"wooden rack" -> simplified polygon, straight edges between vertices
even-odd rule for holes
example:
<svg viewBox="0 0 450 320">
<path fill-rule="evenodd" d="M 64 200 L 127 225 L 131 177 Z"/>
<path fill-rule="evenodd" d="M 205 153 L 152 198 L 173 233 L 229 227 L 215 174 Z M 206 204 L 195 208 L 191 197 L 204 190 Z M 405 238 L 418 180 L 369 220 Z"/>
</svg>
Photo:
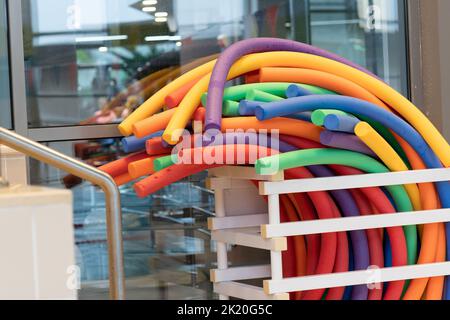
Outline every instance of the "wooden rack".
<svg viewBox="0 0 450 320">
<path fill-rule="evenodd" d="M 450 275 L 450 262 L 406 266 L 400 267 L 373 269 L 358 271 L 291 278 L 283 278 L 282 269 L 282 252 L 287 250 L 287 237 L 325 233 L 384 228 L 388 227 L 450 222 L 450 209 L 352 217 L 346 217 L 334 219 L 284 223 L 280 223 L 280 203 L 279 196 L 283 194 L 400 185 L 415 183 L 450 181 L 450 168 L 376 174 L 295 180 L 285 180 L 283 171 L 273 176 L 257 176 L 253 167 L 225 167 L 209 170 L 208 187 L 214 191 L 216 203 L 216 217 L 209 220 L 209 227 L 212 232 L 212 239 L 217 241 L 217 269 L 211 270 L 211 280 L 214 284 L 214 290 L 224 301 L 231 297 L 246 300 L 289 300 L 289 293 L 316 289 L 379 283 L 411 279 Z M 238 267 L 230 267 L 228 261 L 228 245 L 235 245 L 261 249 L 270 251 L 270 264 L 265 265 Z M 263 287 L 244 284 L 238 281 L 264 279 Z M 252 181 L 259 181 L 259 194 L 267 197 L 267 205 L 258 194 Z"/>
</svg>

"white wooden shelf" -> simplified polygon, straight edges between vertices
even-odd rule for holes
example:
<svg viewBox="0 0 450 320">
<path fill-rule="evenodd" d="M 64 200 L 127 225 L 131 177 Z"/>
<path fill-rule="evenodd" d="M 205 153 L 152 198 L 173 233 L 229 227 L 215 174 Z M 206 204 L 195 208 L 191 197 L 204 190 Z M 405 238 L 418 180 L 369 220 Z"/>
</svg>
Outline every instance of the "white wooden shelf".
<svg viewBox="0 0 450 320">
<path fill-rule="evenodd" d="M 222 282 L 214 284 L 214 291 L 218 294 L 224 296 L 232 297 L 245 300 L 289 300 L 289 294 L 284 293 L 280 293 L 269 295 L 265 293 L 263 289 L 258 287 L 235 282 Z"/>
<path fill-rule="evenodd" d="M 300 193 L 305 192 L 328 191 L 347 189 L 398 185 L 433 182 L 441 182 L 450 180 L 450 167 L 443 169 L 434 169 L 410 171 L 375 174 L 370 174 L 346 176 L 340 176 L 325 178 L 315 178 L 294 180 L 290 180 L 274 182 L 260 182 L 261 195 Z"/>
<path fill-rule="evenodd" d="M 333 219 L 328 219 L 268 225 L 262 225 L 261 228 L 262 237 L 267 239 L 275 237 L 287 237 L 299 235 L 309 235 L 334 232 L 340 232 L 384 228 L 413 225 L 419 225 L 445 222 L 450 221 L 450 209 L 441 209 L 437 210 L 395 213 L 393 214 L 380 214 L 367 216 L 349 217 L 345 217 Z"/>
<path fill-rule="evenodd" d="M 340 190 L 399 185 L 418 183 L 442 182 L 450 180 L 450 168 L 387 173 L 283 181 L 284 172 L 271 177 L 267 176 L 259 176 L 254 173 L 254 168 L 225 167 L 210 171 L 209 186 L 216 194 L 216 218 L 209 219 L 209 226 L 212 231 L 213 239 L 218 241 L 218 268 L 211 271 L 211 280 L 214 284 L 215 291 L 223 300 L 232 297 L 253 300 L 288 299 L 291 292 L 379 283 L 450 275 L 450 262 L 416 265 L 388 268 L 374 268 L 366 270 L 283 279 L 282 274 L 282 252 L 287 247 L 287 237 L 371 229 L 450 222 L 450 209 L 445 209 L 396 213 L 287 223 L 280 223 L 280 195 L 294 193 Z M 227 248 L 229 244 L 246 246 L 270 251 L 270 265 L 246 266 L 236 268 L 228 266 Z M 263 288 L 245 285 L 236 281 L 265 278 Z M 256 208 L 256 204 L 264 202 L 262 196 L 267 196 L 267 213 L 257 214 L 261 208 Z M 227 201 L 227 195 L 238 197 L 244 201 Z M 254 181 L 259 181 L 259 195 L 254 193 Z M 243 207 L 247 208 L 247 212 L 241 212 Z"/>
<path fill-rule="evenodd" d="M 260 231 L 260 227 L 255 227 L 251 228 L 243 228 L 222 230 L 218 230 L 212 231 L 212 240 L 229 244 L 261 249 L 272 251 L 283 251 L 287 250 L 287 239 L 283 237 L 279 237 L 267 239 L 263 239 Z"/>
<path fill-rule="evenodd" d="M 257 227 L 268 223 L 269 221 L 267 212 L 266 214 L 246 215 L 240 216 L 236 216 L 220 218 L 208 218 L 208 228 L 212 231 L 217 230 L 238 228 Z"/>
<path fill-rule="evenodd" d="M 215 269 L 211 271 L 211 281 L 215 283 L 222 282 L 236 281 L 247 280 L 259 279 L 270 278 L 271 272 L 271 265 L 260 265 L 258 266 L 237 267 L 221 270 Z"/>
<path fill-rule="evenodd" d="M 324 288 L 329 288 L 358 285 L 379 283 L 395 281 L 433 277 L 445 276 L 450 274 L 450 262 L 439 263 L 416 265 L 378 269 L 374 269 L 322 275 L 310 276 L 277 280 L 268 280 L 264 281 L 264 290 L 266 294 L 271 294 L 312 290 Z"/>
</svg>

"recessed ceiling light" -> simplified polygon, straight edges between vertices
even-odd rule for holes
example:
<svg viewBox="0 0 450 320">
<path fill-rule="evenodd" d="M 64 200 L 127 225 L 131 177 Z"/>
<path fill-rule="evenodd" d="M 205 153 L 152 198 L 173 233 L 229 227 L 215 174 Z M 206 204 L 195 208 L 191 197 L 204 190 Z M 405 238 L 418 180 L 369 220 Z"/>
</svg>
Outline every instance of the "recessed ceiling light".
<svg viewBox="0 0 450 320">
<path fill-rule="evenodd" d="M 168 13 L 166 12 L 156 12 L 155 15 L 155 17 L 167 17 L 168 15 Z"/>
<path fill-rule="evenodd" d="M 98 50 L 100 52 L 108 52 L 108 47 L 99 47 Z"/>
<path fill-rule="evenodd" d="M 145 37 L 145 41 L 151 42 L 158 41 L 179 41 L 182 39 L 181 36 L 175 36 L 164 35 L 160 36 L 149 36 Z"/>
<path fill-rule="evenodd" d="M 75 38 L 75 42 L 80 43 L 89 42 L 93 42 L 112 41 L 127 40 L 129 36 L 125 35 L 118 35 L 116 36 L 95 36 L 79 37 Z"/>
<path fill-rule="evenodd" d="M 176 46 L 179 47 L 183 46 L 182 45 L 182 43 L 183 42 L 180 41 L 176 42 Z"/>
<path fill-rule="evenodd" d="M 152 6 L 157 4 L 159 2 L 156 0 L 143 0 L 142 3 L 142 5 L 147 6 Z"/>
<path fill-rule="evenodd" d="M 154 12 L 156 11 L 156 7 L 144 7 L 143 6 L 142 11 L 147 12 Z"/>
<path fill-rule="evenodd" d="M 155 17 L 155 22 L 162 23 L 162 22 L 166 22 L 168 21 L 167 17 L 157 17 L 156 19 Z"/>
</svg>

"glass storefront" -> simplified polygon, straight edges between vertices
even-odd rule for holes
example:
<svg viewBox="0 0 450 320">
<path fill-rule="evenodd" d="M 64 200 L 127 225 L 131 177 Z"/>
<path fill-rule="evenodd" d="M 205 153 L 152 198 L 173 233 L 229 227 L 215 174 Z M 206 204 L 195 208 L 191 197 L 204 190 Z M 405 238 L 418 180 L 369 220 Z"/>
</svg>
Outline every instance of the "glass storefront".
<svg viewBox="0 0 450 320">
<path fill-rule="evenodd" d="M 10 129 L 12 128 L 12 118 L 10 98 L 9 64 L 9 60 L 7 31 L 8 25 L 6 7 L 6 1 L 0 1 L 0 126 Z"/>
<path fill-rule="evenodd" d="M 164 85 L 184 71 L 197 65 L 208 57 L 219 53 L 230 44 L 244 38 L 261 35 L 267 35 L 285 38 L 290 36 L 287 24 L 290 19 L 288 1 L 263 1 L 262 5 L 255 1 L 204 1 L 161 0 L 148 2 L 132 0 L 61 0 L 56 2 L 52 0 L 23 0 L 25 55 L 28 102 L 28 118 L 31 128 L 57 126 L 115 123 Z M 133 90 L 133 95 L 124 97 L 119 94 L 128 88 Z M 179 66 L 185 66 L 182 71 Z"/>
<path fill-rule="evenodd" d="M 344 56 L 368 68 L 399 90 L 406 92 L 406 54 L 404 32 L 403 1 L 381 0 L 351 0 L 265 1 L 241 0 L 220 1 L 200 0 L 191 1 L 175 0 L 144 1 L 128 0 L 22 0 L 27 91 L 28 99 L 28 121 L 31 128 L 77 125 L 116 123 L 160 88 L 180 74 L 222 51 L 232 43 L 245 38 L 260 36 L 269 36 L 306 41 Z M 306 15 L 302 3 L 308 5 Z"/>
<path fill-rule="evenodd" d="M 220 53 L 234 42 L 251 37 L 276 37 L 308 42 L 341 55 L 368 68 L 404 94 L 408 93 L 404 6 L 402 0 L 165 0 L 22 0 L 23 27 L 27 105 L 27 121 L 30 129 L 41 129 L 40 135 L 54 127 L 70 126 L 83 131 L 83 125 L 105 125 L 118 123 L 143 101 L 179 75 Z M 207 299 L 213 297 L 208 271 L 215 260 L 215 249 L 206 226 L 206 219 L 214 214 L 213 195 L 204 188 L 204 174 L 176 184 L 144 200 L 137 199 L 130 185 L 121 187 L 123 210 L 125 265 L 127 280 L 127 296 L 132 299 Z M 94 186 L 37 162 L 30 161 L 30 177 L 33 184 L 72 189 L 74 195 L 77 259 L 82 269 L 83 290 L 80 295 L 81 299 L 108 298 L 108 274 L 104 202 L 102 192 Z M 96 166 L 122 156 L 119 139 L 49 142 L 49 146 Z M 265 255 L 245 253 L 237 255 L 236 265 L 244 256 L 256 264 L 264 264 Z"/>
</svg>

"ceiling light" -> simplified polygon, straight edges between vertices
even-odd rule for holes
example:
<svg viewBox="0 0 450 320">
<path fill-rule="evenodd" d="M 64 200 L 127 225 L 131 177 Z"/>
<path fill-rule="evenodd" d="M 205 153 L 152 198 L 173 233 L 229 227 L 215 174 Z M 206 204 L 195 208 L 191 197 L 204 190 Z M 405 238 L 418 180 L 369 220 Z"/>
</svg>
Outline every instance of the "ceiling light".
<svg viewBox="0 0 450 320">
<path fill-rule="evenodd" d="M 156 0 L 143 0 L 142 3 L 143 6 L 152 6 L 157 4 L 159 2 Z"/>
<path fill-rule="evenodd" d="M 168 15 L 168 13 L 166 12 L 156 12 L 155 15 L 155 17 L 167 17 Z"/>
<path fill-rule="evenodd" d="M 183 46 L 182 45 L 182 43 L 183 42 L 180 41 L 176 42 L 176 46 L 179 47 Z"/>
<path fill-rule="evenodd" d="M 162 41 L 179 41 L 182 39 L 181 36 L 174 36 L 165 35 L 161 36 L 149 36 L 145 37 L 145 41 L 149 42 Z"/>
<path fill-rule="evenodd" d="M 143 7 L 142 10 L 144 12 L 154 12 L 156 11 L 156 7 Z"/>
<path fill-rule="evenodd" d="M 162 23 L 162 22 L 166 22 L 168 21 L 167 17 L 157 17 L 156 19 L 155 17 L 155 22 Z"/>
<path fill-rule="evenodd" d="M 79 37 L 75 38 L 75 42 L 80 43 L 89 42 L 93 42 L 112 41 L 124 40 L 128 39 L 128 36 L 126 35 L 118 35 L 114 36 L 99 36 L 83 37 Z"/>
<path fill-rule="evenodd" d="M 100 52 L 104 52 L 102 53 L 107 52 L 108 52 L 108 47 L 99 47 L 98 50 Z"/>
</svg>

